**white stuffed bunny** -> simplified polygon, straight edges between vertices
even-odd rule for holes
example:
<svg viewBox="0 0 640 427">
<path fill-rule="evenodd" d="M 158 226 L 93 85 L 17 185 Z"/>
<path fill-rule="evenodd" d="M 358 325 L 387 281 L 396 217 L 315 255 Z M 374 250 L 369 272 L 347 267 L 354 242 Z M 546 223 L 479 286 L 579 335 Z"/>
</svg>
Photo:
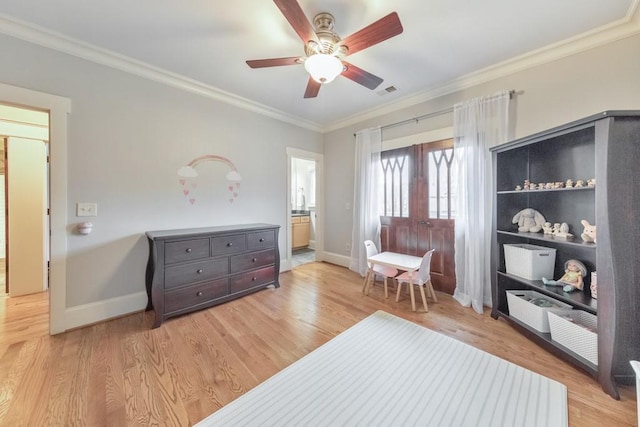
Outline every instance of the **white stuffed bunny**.
<svg viewBox="0 0 640 427">
<path fill-rule="evenodd" d="M 518 231 L 523 232 L 529 232 L 536 233 L 542 230 L 543 226 L 546 221 L 544 217 L 541 213 L 534 209 L 530 208 L 523 209 L 514 216 L 512 222 L 513 223 L 518 225 Z"/>
<path fill-rule="evenodd" d="M 586 220 L 581 220 L 581 223 L 584 227 L 583 233 L 581 235 L 583 241 L 586 242 L 591 242 L 596 243 L 596 225 L 592 225 Z"/>
</svg>

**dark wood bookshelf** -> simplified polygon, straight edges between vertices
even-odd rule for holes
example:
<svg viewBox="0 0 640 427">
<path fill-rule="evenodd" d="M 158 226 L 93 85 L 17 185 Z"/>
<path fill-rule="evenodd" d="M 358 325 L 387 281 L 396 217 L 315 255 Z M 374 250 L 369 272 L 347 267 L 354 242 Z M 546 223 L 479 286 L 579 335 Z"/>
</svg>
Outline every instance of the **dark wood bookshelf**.
<svg viewBox="0 0 640 427">
<path fill-rule="evenodd" d="M 632 175 L 640 161 L 640 111 L 608 111 L 491 148 L 494 180 L 494 207 L 492 247 L 492 317 L 505 319 L 517 330 L 551 352 L 594 375 L 606 393 L 619 400 L 618 383 L 634 383 L 635 376 L 629 364 L 629 360 L 640 360 L 640 288 L 636 282 L 640 274 L 640 264 L 637 259 L 640 227 L 636 212 L 640 212 L 640 187 L 634 184 Z M 541 333 L 510 315 L 506 290 L 530 290 L 597 316 L 598 366 L 578 354 L 554 341 L 549 333 Z M 505 272 L 504 244 L 530 244 L 555 249 L 554 280 L 564 275 L 564 263 L 571 258 L 581 260 L 587 269 L 583 290 L 567 293 L 560 287 L 544 285 L 541 280 L 528 280 Z M 566 239 L 540 233 L 519 232 L 512 222 L 515 215 L 526 207 L 539 211 L 549 223 L 567 223 L 573 238 Z M 534 183 L 565 182 L 569 179 L 586 181 L 594 178 L 595 186 L 530 190 L 514 190 L 528 180 Z M 597 244 L 583 242 L 580 236 L 583 230 L 582 219 L 597 226 Z M 597 299 L 590 297 L 591 273 L 597 271 Z"/>
</svg>

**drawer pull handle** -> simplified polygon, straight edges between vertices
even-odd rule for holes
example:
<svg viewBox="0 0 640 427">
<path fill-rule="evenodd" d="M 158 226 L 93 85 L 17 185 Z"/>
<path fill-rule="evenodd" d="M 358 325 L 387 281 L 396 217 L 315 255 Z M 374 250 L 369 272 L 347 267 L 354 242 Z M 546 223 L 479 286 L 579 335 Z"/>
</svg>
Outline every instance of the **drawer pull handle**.
<svg viewBox="0 0 640 427">
<path fill-rule="evenodd" d="M 228 248 L 229 247 L 233 246 L 233 244 L 234 243 L 230 242 L 228 243 L 227 244 Z"/>
<path fill-rule="evenodd" d="M 197 272 L 197 274 L 202 274 L 203 273 L 203 269 L 198 269 Z"/>
<path fill-rule="evenodd" d="M 252 280 L 252 281 L 256 281 L 257 279 L 257 277 L 253 277 Z"/>
<path fill-rule="evenodd" d="M 186 253 L 191 253 L 192 251 L 192 249 L 191 248 L 187 248 L 186 251 Z"/>
<path fill-rule="evenodd" d="M 260 238 L 259 241 L 259 242 L 263 242 L 266 240 L 264 238 Z"/>
<path fill-rule="evenodd" d="M 257 260 L 257 258 L 253 258 L 252 261 L 252 262 L 256 262 Z"/>
<path fill-rule="evenodd" d="M 202 291 L 198 291 L 196 295 L 197 296 L 199 297 L 202 296 Z"/>
</svg>

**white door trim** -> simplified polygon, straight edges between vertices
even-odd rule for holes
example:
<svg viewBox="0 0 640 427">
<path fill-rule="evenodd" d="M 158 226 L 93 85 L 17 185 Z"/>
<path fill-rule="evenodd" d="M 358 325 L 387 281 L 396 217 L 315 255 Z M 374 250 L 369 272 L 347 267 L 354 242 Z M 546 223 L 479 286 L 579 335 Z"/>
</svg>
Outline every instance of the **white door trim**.
<svg viewBox="0 0 640 427">
<path fill-rule="evenodd" d="M 49 322 L 50 334 L 57 334 L 66 331 L 66 297 L 67 215 L 67 116 L 71 111 L 71 103 L 70 99 L 0 83 L 0 102 L 11 104 L 22 107 L 48 111 L 50 115 L 50 184 L 50 255 L 49 278 Z"/>
</svg>

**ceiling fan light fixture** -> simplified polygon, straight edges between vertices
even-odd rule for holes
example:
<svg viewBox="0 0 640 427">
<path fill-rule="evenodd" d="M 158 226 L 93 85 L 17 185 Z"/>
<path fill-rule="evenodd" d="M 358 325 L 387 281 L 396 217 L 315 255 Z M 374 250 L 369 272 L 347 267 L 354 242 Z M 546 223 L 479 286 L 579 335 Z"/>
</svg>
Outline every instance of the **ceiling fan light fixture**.
<svg viewBox="0 0 640 427">
<path fill-rule="evenodd" d="M 304 63 L 305 68 L 312 78 L 319 83 L 324 84 L 329 83 L 342 73 L 344 69 L 342 62 L 336 56 L 320 53 L 311 56 L 306 59 Z"/>
</svg>

